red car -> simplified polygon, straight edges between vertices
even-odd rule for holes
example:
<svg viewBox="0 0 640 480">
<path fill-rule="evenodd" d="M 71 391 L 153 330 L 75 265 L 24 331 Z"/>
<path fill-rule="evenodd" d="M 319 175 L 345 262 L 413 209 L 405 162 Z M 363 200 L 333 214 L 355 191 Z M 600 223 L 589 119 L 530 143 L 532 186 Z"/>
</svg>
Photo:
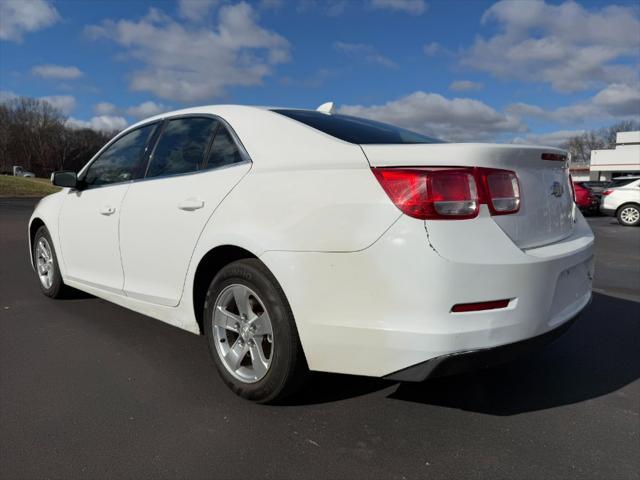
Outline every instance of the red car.
<svg viewBox="0 0 640 480">
<path fill-rule="evenodd" d="M 573 186 L 575 194 L 575 201 L 580 210 L 584 212 L 597 212 L 599 205 L 599 200 L 597 196 L 588 188 L 579 183 L 574 182 Z"/>
</svg>

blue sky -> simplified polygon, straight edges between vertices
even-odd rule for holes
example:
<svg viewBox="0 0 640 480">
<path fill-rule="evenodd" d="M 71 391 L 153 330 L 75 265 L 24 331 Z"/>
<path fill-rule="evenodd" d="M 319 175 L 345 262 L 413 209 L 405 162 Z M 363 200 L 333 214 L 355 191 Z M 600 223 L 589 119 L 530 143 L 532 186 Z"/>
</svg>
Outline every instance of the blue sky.
<svg viewBox="0 0 640 480">
<path fill-rule="evenodd" d="M 386 121 L 450 140 L 508 141 L 557 144 L 570 135 L 623 120 L 640 118 L 640 8 L 637 2 L 452 1 L 396 0 L 261 0 L 242 2 L 218 0 L 137 1 L 3 0 L 0 4 L 0 100 L 22 95 L 48 99 L 68 115 L 70 124 L 101 129 L 119 128 L 160 111 L 210 103 L 236 103 L 314 108 L 325 101 L 335 101 L 340 111 Z"/>
</svg>

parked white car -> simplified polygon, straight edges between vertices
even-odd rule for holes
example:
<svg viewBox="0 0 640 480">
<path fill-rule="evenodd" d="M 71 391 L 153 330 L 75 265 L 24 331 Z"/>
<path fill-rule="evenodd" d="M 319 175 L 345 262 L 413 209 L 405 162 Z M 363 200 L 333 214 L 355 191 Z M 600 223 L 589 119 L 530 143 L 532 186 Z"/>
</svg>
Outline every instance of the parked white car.
<svg viewBox="0 0 640 480">
<path fill-rule="evenodd" d="M 622 179 L 615 179 L 621 185 L 610 188 L 603 191 L 600 209 L 603 214 L 616 216 L 620 224 L 627 226 L 635 226 L 640 225 L 640 178 L 636 177 L 629 177 L 626 182 Z"/>
<path fill-rule="evenodd" d="M 205 334 L 217 369 L 226 383 L 241 396 L 266 403 L 294 391 L 308 369 L 411 381 L 483 366 L 548 341 L 562 332 L 590 301 L 593 270 L 593 234 L 573 202 L 566 152 L 552 148 L 483 144 L 448 144 L 386 124 L 328 112 L 239 106 L 208 106 L 163 114 L 134 125 L 114 138 L 78 173 L 57 172 L 53 183 L 66 188 L 41 200 L 29 222 L 32 261 L 45 295 L 59 298 L 68 285 L 192 332 Z"/>
<path fill-rule="evenodd" d="M 13 172 L 13 176 L 28 178 L 35 178 L 35 174 L 32 172 L 25 170 L 23 167 L 19 166 L 13 166 L 12 170 Z"/>
</svg>

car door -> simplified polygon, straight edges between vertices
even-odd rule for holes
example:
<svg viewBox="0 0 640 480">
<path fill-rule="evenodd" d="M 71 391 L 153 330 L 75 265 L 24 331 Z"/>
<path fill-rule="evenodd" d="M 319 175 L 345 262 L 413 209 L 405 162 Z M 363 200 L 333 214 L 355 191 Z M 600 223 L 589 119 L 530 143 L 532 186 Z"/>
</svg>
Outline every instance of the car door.
<svg viewBox="0 0 640 480">
<path fill-rule="evenodd" d="M 125 279 L 125 293 L 130 297 L 162 305 L 174 306 L 179 303 L 189 263 L 197 241 L 208 220 L 221 201 L 250 168 L 250 161 L 230 129 L 221 121 L 210 117 L 191 116 L 168 119 L 150 158 L 145 180 L 133 183 L 125 199 L 120 220 L 121 253 Z"/>
<path fill-rule="evenodd" d="M 82 188 L 69 190 L 62 206 L 59 218 L 59 232 L 62 255 L 68 279 L 113 292 L 122 292 L 124 279 L 120 257 L 118 231 L 121 204 L 133 179 L 143 177 L 147 153 L 157 125 L 150 124 L 127 133 L 113 142 L 98 156 L 80 176 Z"/>
</svg>

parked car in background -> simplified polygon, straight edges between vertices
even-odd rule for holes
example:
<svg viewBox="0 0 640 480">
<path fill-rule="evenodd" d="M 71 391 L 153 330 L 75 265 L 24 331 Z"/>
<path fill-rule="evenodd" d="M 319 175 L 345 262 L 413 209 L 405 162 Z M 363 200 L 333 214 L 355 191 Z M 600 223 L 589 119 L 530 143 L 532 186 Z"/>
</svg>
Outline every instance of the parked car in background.
<svg viewBox="0 0 640 480">
<path fill-rule="evenodd" d="M 29 178 L 34 178 L 35 174 L 32 172 L 25 170 L 23 167 L 19 166 L 13 166 L 13 176 Z"/>
<path fill-rule="evenodd" d="M 590 189 L 592 193 L 599 197 L 604 190 L 612 186 L 610 180 L 603 181 L 586 181 L 576 182 L 582 186 Z"/>
<path fill-rule="evenodd" d="M 540 346 L 561 334 L 590 302 L 593 272 L 593 234 L 573 200 L 566 151 L 548 147 L 495 144 L 446 143 L 384 123 L 332 113 L 332 109 L 317 111 L 225 105 L 194 108 L 159 115 L 138 123 L 115 137 L 79 172 L 56 172 L 52 182 L 64 189 L 41 200 L 29 222 L 30 258 L 43 294 L 59 298 L 68 285 L 195 333 L 203 333 L 220 376 L 235 393 L 263 403 L 292 393 L 308 369 L 409 381 L 481 367 Z"/>
<path fill-rule="evenodd" d="M 640 177 L 634 177 L 637 179 L 617 179 L 620 185 L 606 190 L 602 192 L 602 199 L 600 207 L 600 211 L 604 214 L 616 216 L 620 224 L 627 226 L 635 226 L 640 225 Z"/>
<path fill-rule="evenodd" d="M 584 186 L 584 182 L 574 182 L 573 185 L 575 196 L 575 203 L 583 213 L 597 213 L 599 208 L 599 199 L 590 188 Z"/>
</svg>

